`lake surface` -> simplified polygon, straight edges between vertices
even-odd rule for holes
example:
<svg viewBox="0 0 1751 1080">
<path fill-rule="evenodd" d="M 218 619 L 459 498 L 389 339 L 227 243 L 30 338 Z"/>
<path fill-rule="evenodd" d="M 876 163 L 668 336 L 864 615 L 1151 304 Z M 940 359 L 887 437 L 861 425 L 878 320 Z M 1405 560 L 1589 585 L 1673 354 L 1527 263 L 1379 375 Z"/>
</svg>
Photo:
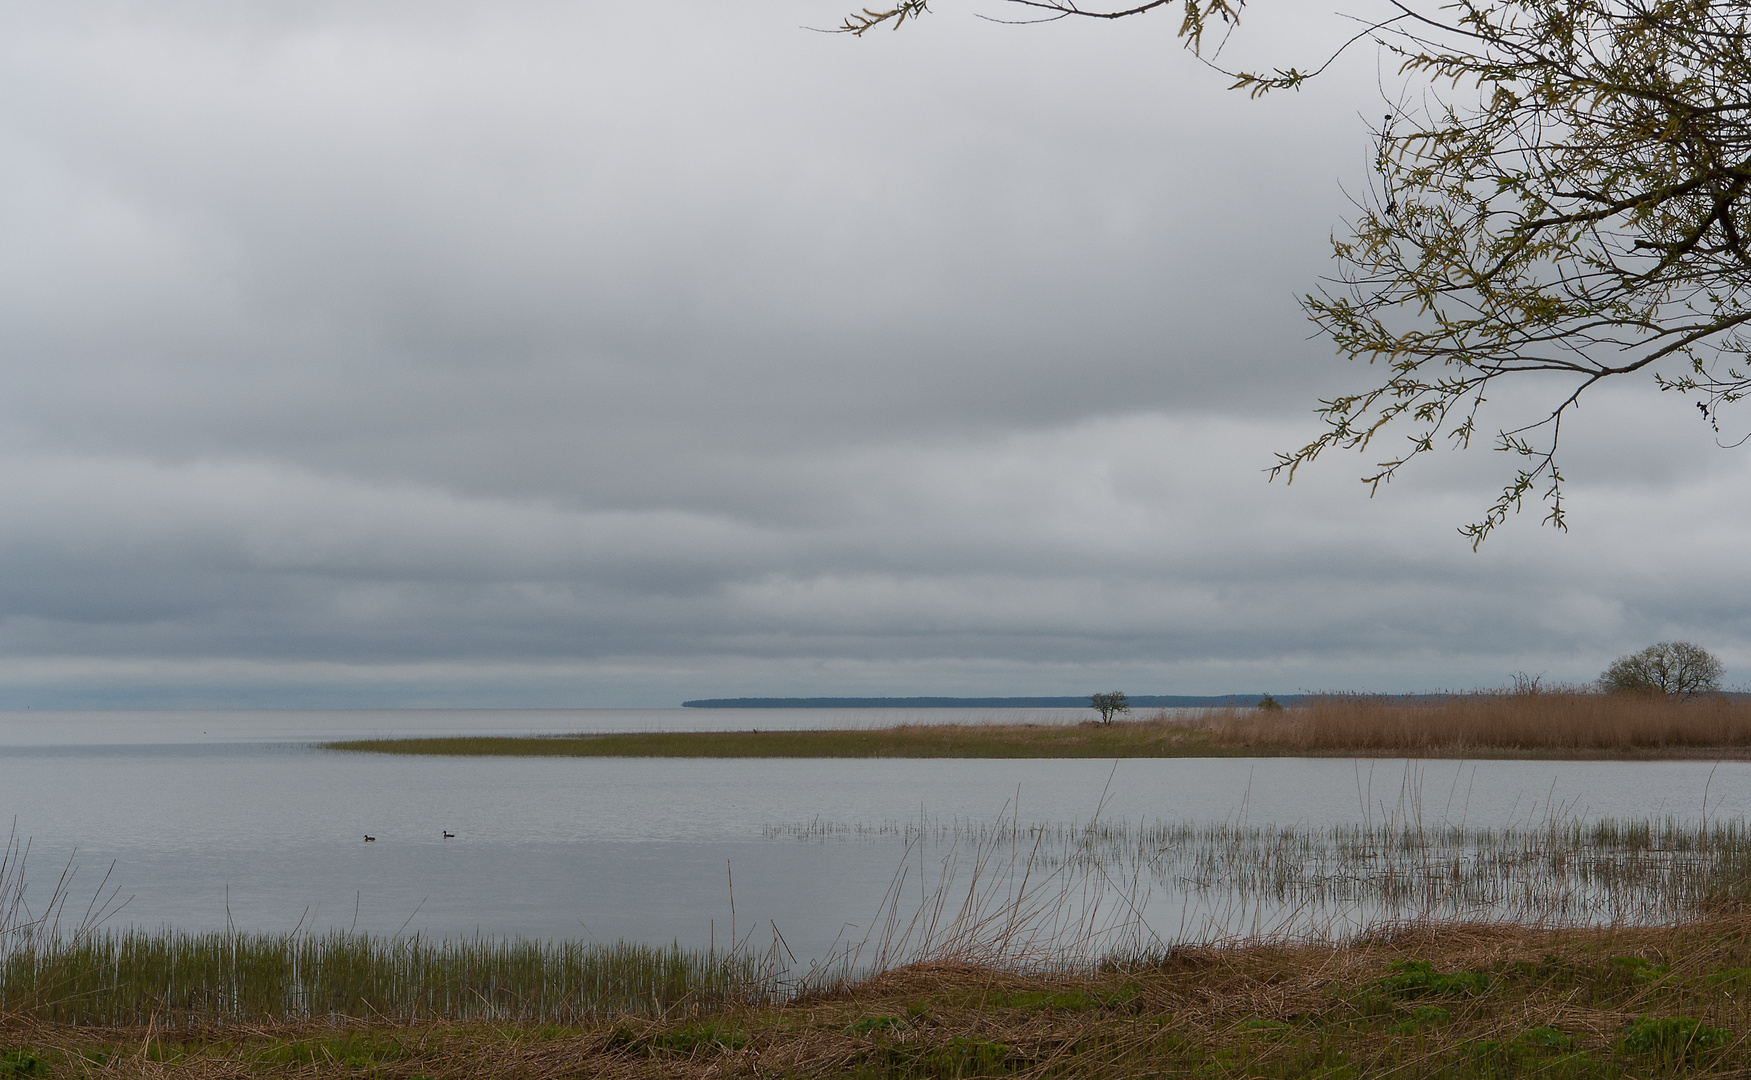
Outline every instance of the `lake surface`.
<svg viewBox="0 0 1751 1080">
<path fill-rule="evenodd" d="M 105 871 L 129 901 L 115 923 L 284 931 L 299 925 L 362 930 L 723 943 L 734 917 L 738 932 L 775 923 L 795 951 L 812 955 L 867 926 L 907 851 L 898 834 L 850 830 L 768 840 L 768 826 L 988 822 L 1009 815 L 1024 824 L 1105 821 L 1331 825 L 1391 819 L 1499 825 L 1562 817 L 1744 818 L 1751 809 L 1751 764 L 1695 762 L 1425 762 L 1331 759 L 1007 760 L 833 760 L 475 759 L 342 754 L 312 748 L 319 739 L 410 735 L 877 726 L 902 721 L 1085 720 L 1086 710 L 583 710 L 525 711 L 0 713 L 0 819 L 30 841 L 31 894 L 39 904 L 70 857 L 78 867 L 74 891 L 87 898 Z"/>
</svg>

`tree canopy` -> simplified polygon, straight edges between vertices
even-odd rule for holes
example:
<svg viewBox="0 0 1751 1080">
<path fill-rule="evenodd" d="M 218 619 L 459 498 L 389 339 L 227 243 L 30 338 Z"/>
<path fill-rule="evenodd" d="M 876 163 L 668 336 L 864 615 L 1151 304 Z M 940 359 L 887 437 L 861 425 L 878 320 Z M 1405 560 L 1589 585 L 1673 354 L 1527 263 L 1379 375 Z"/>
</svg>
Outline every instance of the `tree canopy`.
<svg viewBox="0 0 1751 1080">
<path fill-rule="evenodd" d="M 1110 724 L 1115 716 L 1130 712 L 1130 707 L 1126 694 L 1116 691 L 1108 693 L 1096 693 L 1090 696 L 1091 708 L 1099 713 L 1103 724 Z"/>
<path fill-rule="evenodd" d="M 1329 448 L 1378 455 L 1362 479 L 1375 491 L 1420 454 L 1486 439 L 1515 460 L 1510 477 L 1479 519 L 1461 529 L 1477 545 L 1533 496 L 1546 504 L 1545 522 L 1566 529 L 1559 447 L 1564 419 L 1588 389 L 1619 376 L 1640 373 L 1661 390 L 1686 395 L 1721 440 L 1720 410 L 1750 392 L 1751 307 L 1751 4 L 1730 0 L 1385 0 L 1380 17 L 1349 43 L 1373 41 L 1407 83 L 1374 130 L 1374 184 L 1332 244 L 1338 270 L 1302 300 L 1307 314 L 1342 355 L 1371 365 L 1365 385 L 1319 402 L 1319 437 L 1279 458 L 1270 475 L 1288 480 Z M 1027 21 L 1079 18 L 1121 19 L 1166 7 L 1181 13 L 1181 40 L 1209 63 L 1208 30 L 1238 26 L 1246 0 L 1152 0 L 1124 8 L 1085 9 L 1072 0 L 1003 0 Z M 861 35 L 879 26 L 896 27 L 929 11 L 929 0 L 906 0 L 846 17 L 841 31 Z M 1325 67 L 1228 72 L 1234 87 L 1254 94 L 1299 87 Z M 1484 422 L 1490 397 L 1513 405 L 1503 427 Z"/>
<path fill-rule="evenodd" d="M 1616 660 L 1600 675 L 1599 684 L 1606 692 L 1655 694 L 1671 697 L 1691 697 L 1699 694 L 1719 692 L 1723 664 L 1705 649 L 1692 643 L 1679 641 L 1659 643 Z"/>
</svg>

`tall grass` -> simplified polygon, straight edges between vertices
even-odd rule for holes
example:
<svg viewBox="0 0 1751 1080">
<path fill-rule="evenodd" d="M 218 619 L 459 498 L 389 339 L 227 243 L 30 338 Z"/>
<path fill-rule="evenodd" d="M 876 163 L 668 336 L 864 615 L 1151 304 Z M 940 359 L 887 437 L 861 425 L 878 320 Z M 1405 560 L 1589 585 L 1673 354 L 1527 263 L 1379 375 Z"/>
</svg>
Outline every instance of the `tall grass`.
<svg viewBox="0 0 1751 1080">
<path fill-rule="evenodd" d="M 664 1015 L 710 1010 L 735 1000 L 760 1000 L 763 981 L 755 958 L 745 953 L 729 958 L 679 947 L 492 939 L 454 940 L 396 939 L 356 933 L 299 934 L 187 933 L 171 930 L 126 929 L 20 943 L 0 954 L 0 1013 L 60 1023 L 113 1026 L 344 1017 L 403 1021 L 479 1019 L 565 1023 L 616 1012 Z"/>
<path fill-rule="evenodd" d="M 1625 751 L 1696 747 L 1751 747 L 1751 701 L 1709 696 L 1686 700 L 1656 696 L 1569 691 L 1525 693 L 1488 691 L 1439 698 L 1409 699 L 1355 695 L 1321 696 L 1283 710 L 1225 710 L 1206 718 L 1220 743 L 1241 747 L 1317 751 L 1342 750 L 1420 752 L 1480 750 Z"/>
</svg>

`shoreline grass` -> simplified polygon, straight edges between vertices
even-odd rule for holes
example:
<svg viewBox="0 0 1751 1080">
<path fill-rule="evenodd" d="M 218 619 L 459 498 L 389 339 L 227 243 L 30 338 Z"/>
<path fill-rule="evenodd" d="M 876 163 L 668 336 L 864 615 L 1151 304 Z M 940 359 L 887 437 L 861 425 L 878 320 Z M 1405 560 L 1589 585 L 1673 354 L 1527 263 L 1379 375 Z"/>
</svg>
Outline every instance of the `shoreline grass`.
<svg viewBox="0 0 1751 1080">
<path fill-rule="evenodd" d="M 0 951 L 0 1015 L 78 1026 L 201 1025 L 269 1022 L 330 1017 L 406 1022 L 487 1020 L 526 1023 L 574 1023 L 604 1014 L 689 1015 L 721 1008 L 732 999 L 759 1000 L 765 985 L 754 957 L 672 947 L 483 938 L 439 941 L 343 932 L 277 934 L 130 929 L 78 933 L 44 942 L 23 941 Z"/>
<path fill-rule="evenodd" d="M 1711 697 L 1689 701 L 1630 695 L 1486 692 L 1426 700 L 1340 695 L 1314 698 L 1285 709 L 1210 709 L 1190 718 L 1161 712 L 1152 718 L 1103 724 L 903 724 L 885 728 L 782 731 L 657 732 L 527 736 L 411 738 L 337 741 L 317 744 L 332 751 L 447 756 L 717 758 L 1129 758 L 1319 756 L 1621 760 L 1686 759 L 1751 759 L 1751 701 Z"/>
<path fill-rule="evenodd" d="M 1751 1029 L 1751 918 L 1737 914 L 1659 927 L 1576 929 L 1438 924 L 1397 927 L 1342 944 L 1226 942 L 1108 960 L 1089 971 L 1030 973 L 990 965 L 938 962 L 895 969 L 866 980 L 780 1002 L 733 1002 L 692 1014 L 604 1015 L 571 1024 L 401 1021 L 341 1017 L 248 1025 L 72 1027 L 13 1014 L 0 1021 L 0 1065 L 9 1077 L 454 1077 L 863 1077 L 872 1080 L 939 1080 L 991 1076 L 1126 1078 L 1140 1075 L 1363 1078 L 1439 1076 L 1470 1080 L 1529 1074 L 1573 1079 L 1740 1075 Z"/>
</svg>

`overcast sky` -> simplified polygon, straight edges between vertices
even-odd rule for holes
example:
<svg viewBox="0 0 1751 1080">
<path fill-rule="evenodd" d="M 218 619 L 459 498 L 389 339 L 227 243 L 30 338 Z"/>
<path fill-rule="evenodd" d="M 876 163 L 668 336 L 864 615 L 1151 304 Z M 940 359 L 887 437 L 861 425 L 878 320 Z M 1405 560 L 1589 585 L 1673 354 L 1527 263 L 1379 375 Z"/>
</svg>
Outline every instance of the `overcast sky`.
<svg viewBox="0 0 1751 1080">
<path fill-rule="evenodd" d="M 1749 450 L 1721 451 L 1689 405 L 1642 382 L 1598 395 L 1569 428 L 1570 534 L 1523 514 L 1475 554 L 1456 530 L 1485 508 L 1510 463 L 1485 449 L 1428 462 L 1370 500 L 1358 457 L 1328 456 L 1290 487 L 1265 482 L 1272 454 L 1311 438 L 1315 399 L 1362 385 L 1367 375 L 1312 338 L 1295 300 L 1328 271 L 1329 238 L 1369 175 L 1366 120 L 1382 111 L 1377 59 L 1362 51 L 1304 92 L 1251 102 L 1177 48 L 1173 14 L 1106 25 L 996 26 L 996 0 L 945 0 L 920 24 L 860 39 L 815 33 L 844 13 L 832 0 L 245 0 L 84 1 L 0 6 L 0 706 L 663 705 L 715 695 L 1201 693 L 1350 689 L 1402 691 L 1503 684 L 1515 670 L 1588 680 L 1619 653 L 1678 636 L 1718 652 L 1733 683 L 1751 681 Z M 1317 4 L 1260 5 L 1242 56 L 1301 66 L 1350 29 Z"/>
</svg>

